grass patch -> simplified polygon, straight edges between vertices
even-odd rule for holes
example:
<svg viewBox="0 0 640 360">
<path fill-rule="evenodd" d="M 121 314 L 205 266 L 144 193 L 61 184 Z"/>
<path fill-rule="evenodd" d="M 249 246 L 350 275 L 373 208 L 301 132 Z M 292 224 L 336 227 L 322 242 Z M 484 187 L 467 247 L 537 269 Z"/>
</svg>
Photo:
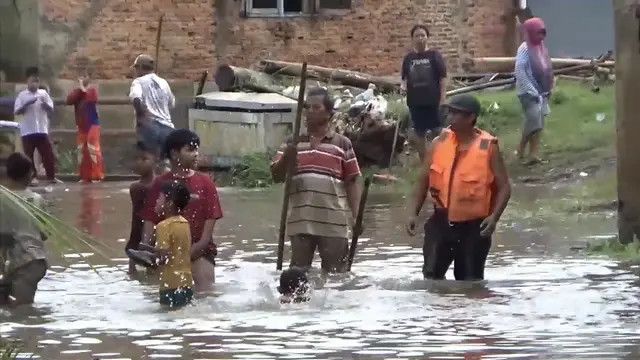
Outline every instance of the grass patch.
<svg viewBox="0 0 640 360">
<path fill-rule="evenodd" d="M 78 170 L 79 163 L 78 162 L 78 156 L 76 150 L 68 150 L 59 153 L 56 158 L 57 162 L 57 172 L 64 174 L 75 174 Z"/>
<path fill-rule="evenodd" d="M 231 185 L 249 188 L 258 188 L 267 187 L 273 184 L 270 169 L 270 165 L 273 154 L 257 153 L 243 156 L 240 163 L 231 169 Z"/>
<path fill-rule="evenodd" d="M 571 82 L 560 82 L 551 99 L 551 114 L 547 117 L 545 127 L 543 139 L 543 151 L 545 155 L 583 151 L 605 146 L 613 145 L 615 118 L 614 88 L 611 86 L 603 87 L 600 93 L 595 94 L 587 87 Z M 499 136 L 504 148 L 515 149 L 520 139 L 522 124 L 522 112 L 520 103 L 513 90 L 500 92 L 485 92 L 478 95 L 483 105 L 483 113 L 479 121 L 479 126 Z M 604 114 L 604 120 L 598 122 L 596 118 L 598 114 Z"/>
<path fill-rule="evenodd" d="M 640 263 L 640 244 L 637 240 L 629 244 L 622 244 L 616 239 L 612 239 L 596 244 L 588 244 L 587 251 L 590 255 L 602 255 L 606 256 L 629 263 L 633 263 L 637 264 Z"/>
</svg>

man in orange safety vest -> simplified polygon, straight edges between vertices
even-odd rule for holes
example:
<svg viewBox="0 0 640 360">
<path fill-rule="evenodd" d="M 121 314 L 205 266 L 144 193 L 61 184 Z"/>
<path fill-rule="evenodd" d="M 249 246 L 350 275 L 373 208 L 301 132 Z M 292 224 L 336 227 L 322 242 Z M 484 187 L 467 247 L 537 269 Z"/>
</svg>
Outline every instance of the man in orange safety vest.
<svg viewBox="0 0 640 360">
<path fill-rule="evenodd" d="M 469 94 L 453 97 L 446 107 L 449 126 L 426 148 L 424 170 L 416 189 L 415 202 L 407 228 L 410 235 L 416 235 L 416 219 L 429 192 L 434 204 L 434 212 L 425 225 L 425 237 L 423 249 L 424 260 L 423 273 L 425 278 L 436 279 L 444 279 L 449 266 L 454 262 L 454 275 L 457 280 L 479 280 L 484 278 L 485 263 L 491 244 L 491 236 L 509 200 L 511 192 L 509 178 L 495 137 L 475 126 L 481 107 L 477 99 Z"/>
</svg>

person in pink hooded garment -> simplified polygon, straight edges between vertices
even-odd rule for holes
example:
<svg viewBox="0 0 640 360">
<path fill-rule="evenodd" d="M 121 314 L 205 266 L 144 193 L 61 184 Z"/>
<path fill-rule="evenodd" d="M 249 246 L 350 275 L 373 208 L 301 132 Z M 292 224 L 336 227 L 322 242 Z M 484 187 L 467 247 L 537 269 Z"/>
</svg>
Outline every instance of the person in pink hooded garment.
<svg viewBox="0 0 640 360">
<path fill-rule="evenodd" d="M 516 56 L 515 73 L 517 94 L 522 105 L 525 119 L 521 141 L 517 153 L 520 159 L 524 160 L 527 144 L 529 147 L 529 164 L 539 163 L 541 159 L 539 154 L 541 133 L 544 127 L 544 119 L 549 113 L 549 98 L 554 85 L 553 68 L 544 40 L 547 33 L 544 22 L 539 18 L 531 18 L 523 23 L 522 27 L 525 40 L 519 48 Z"/>
</svg>

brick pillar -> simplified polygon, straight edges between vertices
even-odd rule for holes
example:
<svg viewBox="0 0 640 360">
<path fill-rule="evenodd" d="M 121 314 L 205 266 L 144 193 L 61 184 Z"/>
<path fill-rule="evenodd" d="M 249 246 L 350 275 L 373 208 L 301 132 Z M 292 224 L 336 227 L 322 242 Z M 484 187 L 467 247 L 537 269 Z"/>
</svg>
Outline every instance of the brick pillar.
<svg viewBox="0 0 640 360">
<path fill-rule="evenodd" d="M 640 158 L 638 154 L 640 150 L 640 104 L 637 97 L 640 92 L 640 42 L 639 35 L 640 20 L 636 15 L 636 8 L 640 5 L 634 0 L 613 0 L 615 16 L 616 48 L 616 101 L 617 123 L 617 151 L 618 199 L 619 203 L 618 222 L 619 238 L 622 243 L 631 243 L 634 238 L 640 238 Z"/>
</svg>

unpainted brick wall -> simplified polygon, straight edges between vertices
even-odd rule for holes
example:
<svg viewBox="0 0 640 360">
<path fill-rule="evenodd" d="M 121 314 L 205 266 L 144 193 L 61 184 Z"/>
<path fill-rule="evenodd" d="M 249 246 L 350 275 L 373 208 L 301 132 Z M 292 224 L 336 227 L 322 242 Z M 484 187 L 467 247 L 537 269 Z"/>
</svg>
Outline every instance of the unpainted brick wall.
<svg viewBox="0 0 640 360">
<path fill-rule="evenodd" d="M 510 42 L 513 30 L 512 0 L 352 0 L 353 8 L 341 15 L 331 16 L 321 15 L 292 18 L 250 18 L 242 17 L 242 0 L 124 0 L 116 1 L 94 0 L 92 6 L 83 0 L 41 0 L 44 25 L 54 31 L 66 31 L 77 36 L 69 36 L 68 51 L 55 76 L 62 78 L 74 78 L 78 68 L 88 67 L 93 70 L 93 77 L 107 79 L 129 76 L 129 67 L 136 55 L 142 52 L 155 54 L 155 41 L 158 19 L 161 12 L 165 13 L 160 59 L 160 73 L 169 78 L 196 79 L 203 70 L 213 71 L 217 63 L 228 62 L 238 66 L 252 66 L 264 57 L 290 61 L 299 61 L 306 59 L 313 64 L 351 69 L 381 75 L 398 74 L 400 61 L 410 46 L 409 31 L 414 24 L 423 23 L 431 28 L 430 46 L 442 50 L 452 72 L 464 70 L 473 56 L 510 56 L 513 46 Z"/>
</svg>

